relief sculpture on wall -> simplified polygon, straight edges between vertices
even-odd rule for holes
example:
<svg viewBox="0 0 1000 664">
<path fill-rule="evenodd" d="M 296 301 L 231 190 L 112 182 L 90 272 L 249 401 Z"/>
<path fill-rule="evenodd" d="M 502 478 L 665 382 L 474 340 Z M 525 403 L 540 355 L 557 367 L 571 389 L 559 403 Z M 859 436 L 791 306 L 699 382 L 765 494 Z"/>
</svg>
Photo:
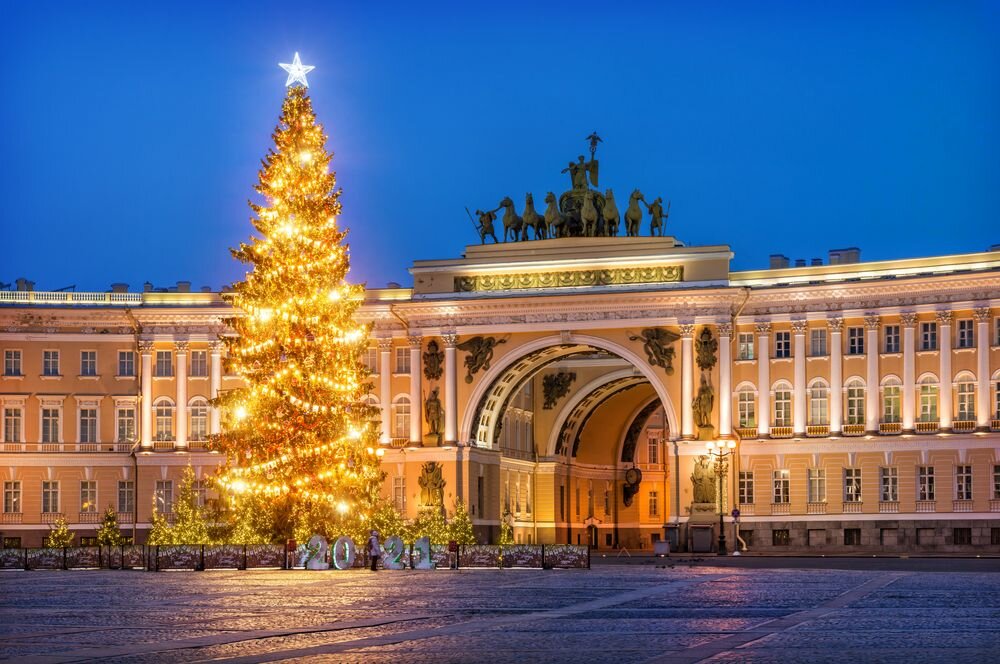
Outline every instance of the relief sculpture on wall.
<svg viewBox="0 0 1000 664">
<path fill-rule="evenodd" d="M 653 366 L 658 366 L 664 369 L 667 375 L 673 375 L 674 371 L 672 364 L 675 353 L 673 343 L 680 338 L 680 335 L 664 328 L 647 328 L 642 330 L 638 336 L 630 334 L 628 338 L 632 341 L 643 340 L 643 351 L 646 353 L 649 364 Z"/>
<path fill-rule="evenodd" d="M 489 370 L 495 346 L 506 343 L 506 339 L 499 340 L 494 337 L 475 336 L 457 345 L 458 349 L 468 353 L 464 361 L 467 372 L 465 379 L 465 383 L 472 383 L 474 375 L 481 370 Z"/>
</svg>

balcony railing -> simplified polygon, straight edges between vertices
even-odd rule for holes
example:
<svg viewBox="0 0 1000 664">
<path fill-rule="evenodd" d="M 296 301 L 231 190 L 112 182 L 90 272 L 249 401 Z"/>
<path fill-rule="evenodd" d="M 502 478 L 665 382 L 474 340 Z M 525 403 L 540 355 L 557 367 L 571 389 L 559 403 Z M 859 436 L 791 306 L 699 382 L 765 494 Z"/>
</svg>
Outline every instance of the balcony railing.
<svg viewBox="0 0 1000 664">
<path fill-rule="evenodd" d="M 939 429 L 939 422 L 936 421 L 932 422 L 915 422 L 915 428 L 916 432 L 922 434 L 937 433 Z"/>
<path fill-rule="evenodd" d="M 752 504 L 741 504 L 738 506 L 740 511 L 740 516 L 753 516 L 755 512 L 755 505 L 751 503 Z"/>
<path fill-rule="evenodd" d="M 879 425 L 879 433 L 883 435 L 897 435 L 901 433 L 902 427 L 900 422 L 881 422 Z"/>
<path fill-rule="evenodd" d="M 863 503 L 859 501 L 857 502 L 844 502 L 842 510 L 843 513 L 862 513 L 862 507 Z"/>
<path fill-rule="evenodd" d="M 153 441 L 153 447 L 154 451 L 174 451 L 174 441 L 170 441 Z"/>
<path fill-rule="evenodd" d="M 5 512 L 0 514 L 0 524 L 18 524 L 22 523 L 22 516 L 23 516 L 21 512 Z"/>
<path fill-rule="evenodd" d="M 920 513 L 931 513 L 936 512 L 936 501 L 932 500 L 917 500 L 915 506 L 915 512 Z"/>
<path fill-rule="evenodd" d="M 120 524 L 132 523 L 134 519 L 134 512 L 117 512 L 117 519 Z"/>
<path fill-rule="evenodd" d="M 25 449 L 25 443 L 3 443 L 3 452 L 8 453 L 14 453 L 23 452 Z"/>
<path fill-rule="evenodd" d="M 990 424 L 991 431 L 1000 431 L 1000 419 L 994 419 L 992 420 L 991 421 L 991 426 Z"/>
<path fill-rule="evenodd" d="M 755 427 L 737 427 L 736 431 L 740 438 L 744 440 L 757 438 L 758 434 L 758 429 Z"/>
<path fill-rule="evenodd" d="M 847 424 L 843 426 L 842 434 L 846 436 L 862 436 L 865 432 L 865 424 Z"/>
<path fill-rule="evenodd" d="M 90 524 L 97 523 L 101 522 L 102 518 L 102 514 L 96 511 L 91 512 L 80 512 L 78 516 L 78 523 L 85 524 Z"/>
<path fill-rule="evenodd" d="M 976 420 L 959 420 L 952 423 L 952 430 L 955 432 L 964 433 L 976 431 Z"/>
<path fill-rule="evenodd" d="M 827 502 L 808 502 L 807 505 L 807 514 L 826 514 L 827 510 Z"/>
<path fill-rule="evenodd" d="M 105 304 L 130 305 L 142 303 L 142 293 L 92 292 L 58 292 L 36 291 L 0 291 L 0 303 L 16 303 L 57 304 Z"/>
<path fill-rule="evenodd" d="M 973 512 L 973 500 L 953 500 L 953 512 Z"/>
<path fill-rule="evenodd" d="M 100 444 L 96 443 L 86 443 L 77 443 L 77 450 L 81 452 L 100 452 L 101 448 Z"/>
<path fill-rule="evenodd" d="M 990 512 L 1000 512 L 1000 498 L 995 498 L 990 500 L 989 506 Z"/>
<path fill-rule="evenodd" d="M 899 513 L 899 505 L 898 501 L 880 501 L 879 506 L 879 513 Z"/>
<path fill-rule="evenodd" d="M 830 432 L 829 425 L 807 425 L 806 433 L 807 437 L 824 437 L 828 436 Z"/>
<path fill-rule="evenodd" d="M 771 515 L 786 515 L 790 514 L 790 503 L 771 503 Z"/>
<path fill-rule="evenodd" d="M 41 522 L 47 524 L 51 524 L 59 519 L 65 516 L 61 513 L 43 512 L 41 515 Z"/>
<path fill-rule="evenodd" d="M 789 438 L 793 437 L 793 427 L 789 426 L 777 426 L 770 429 L 770 434 L 771 438 Z"/>
</svg>

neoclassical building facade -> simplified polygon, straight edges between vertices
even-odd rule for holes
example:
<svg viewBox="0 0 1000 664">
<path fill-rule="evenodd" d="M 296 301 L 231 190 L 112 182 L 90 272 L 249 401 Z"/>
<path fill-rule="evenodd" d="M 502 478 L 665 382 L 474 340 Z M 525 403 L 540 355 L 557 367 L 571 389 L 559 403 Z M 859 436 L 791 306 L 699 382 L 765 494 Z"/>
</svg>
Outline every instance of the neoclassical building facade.
<svg viewBox="0 0 1000 664">
<path fill-rule="evenodd" d="M 370 290 L 360 315 L 372 325 L 370 401 L 380 406 L 386 495 L 411 517 L 421 508 L 420 476 L 428 461 L 441 464 L 446 510 L 459 498 L 467 503 L 481 540 L 497 539 L 502 520 L 511 523 L 516 541 L 588 543 L 599 549 L 646 550 L 663 537 L 680 547 L 715 547 L 721 510 L 727 537 L 752 551 L 1000 553 L 1000 252 L 859 263 L 852 251 L 832 252 L 829 263 L 731 272 L 729 246 L 688 247 L 670 238 L 571 238 L 468 247 L 462 258 L 414 262 L 412 288 Z M 183 468 L 190 464 L 202 480 L 206 501 L 215 496 L 208 480 L 221 460 L 205 444 L 223 422 L 208 400 L 236 384 L 217 339 L 231 310 L 219 293 L 190 293 L 183 285 L 172 292 L 49 293 L 0 291 L 0 345 L 2 349 L 0 471 L 4 494 L 0 525 L 6 545 L 38 545 L 49 523 L 62 514 L 83 537 L 91 537 L 102 511 L 112 504 L 142 542 L 154 500 L 168 513 Z M 729 453 L 722 468 L 706 452 L 715 440 Z"/>
</svg>

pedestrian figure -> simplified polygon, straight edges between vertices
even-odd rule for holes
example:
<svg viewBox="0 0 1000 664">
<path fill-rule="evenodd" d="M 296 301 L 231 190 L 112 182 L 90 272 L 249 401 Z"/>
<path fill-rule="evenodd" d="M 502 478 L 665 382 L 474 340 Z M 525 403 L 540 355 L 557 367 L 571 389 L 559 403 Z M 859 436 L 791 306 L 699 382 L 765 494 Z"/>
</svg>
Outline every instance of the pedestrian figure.
<svg viewBox="0 0 1000 664">
<path fill-rule="evenodd" d="M 381 547 L 379 539 L 379 533 L 375 530 L 371 530 L 371 535 L 368 541 L 369 556 L 371 561 L 371 571 L 377 571 L 377 566 L 381 551 Z"/>
</svg>

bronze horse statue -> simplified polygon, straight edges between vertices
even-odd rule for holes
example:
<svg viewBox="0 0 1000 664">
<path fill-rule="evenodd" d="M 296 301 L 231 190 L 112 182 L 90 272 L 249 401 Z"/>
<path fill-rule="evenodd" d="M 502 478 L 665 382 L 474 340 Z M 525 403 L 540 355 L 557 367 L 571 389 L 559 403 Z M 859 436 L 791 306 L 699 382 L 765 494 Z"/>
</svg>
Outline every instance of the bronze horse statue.
<svg viewBox="0 0 1000 664">
<path fill-rule="evenodd" d="M 519 241 L 523 222 L 521 217 L 517 215 L 513 202 L 510 197 L 504 197 L 498 206 L 504 209 L 502 220 L 504 228 L 504 241 L 506 242 L 510 233 L 513 241 Z"/>
<path fill-rule="evenodd" d="M 615 237 L 618 233 L 620 221 L 620 214 L 616 205 L 612 189 L 607 189 L 605 195 L 605 204 L 602 212 L 605 227 L 604 232 L 609 237 Z"/>
<path fill-rule="evenodd" d="M 641 201 L 645 203 L 644 196 L 640 190 L 636 189 L 630 195 L 628 207 L 625 216 L 625 223 L 626 233 L 628 237 L 636 237 L 639 235 L 641 222 L 643 214 L 638 202 Z"/>
<path fill-rule="evenodd" d="M 547 226 L 544 217 L 538 214 L 534 207 L 533 196 L 530 192 L 526 194 L 525 208 L 522 217 L 523 222 L 522 235 L 522 240 L 527 240 L 529 227 L 533 229 L 534 239 L 547 239 Z"/>
<path fill-rule="evenodd" d="M 548 204 L 544 213 L 544 221 L 548 228 L 549 234 L 551 238 L 564 237 L 566 227 L 564 215 L 559 211 L 556 195 L 552 192 L 548 192 L 544 200 Z"/>
</svg>

